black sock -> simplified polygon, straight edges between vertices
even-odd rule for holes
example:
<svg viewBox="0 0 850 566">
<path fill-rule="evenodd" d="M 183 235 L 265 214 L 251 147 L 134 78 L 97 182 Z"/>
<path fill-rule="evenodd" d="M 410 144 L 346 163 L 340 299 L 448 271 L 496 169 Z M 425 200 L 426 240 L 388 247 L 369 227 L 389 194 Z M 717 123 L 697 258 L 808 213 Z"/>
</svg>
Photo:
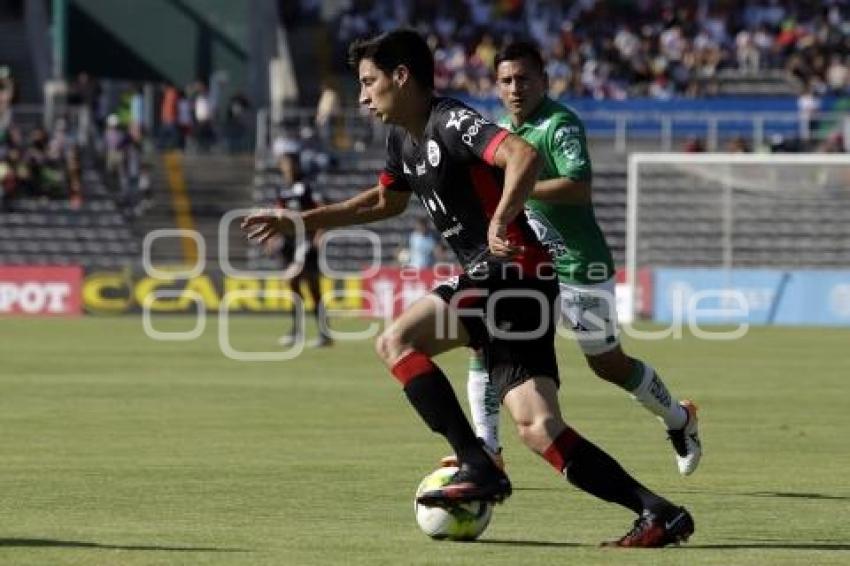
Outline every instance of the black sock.
<svg viewBox="0 0 850 566">
<path fill-rule="evenodd" d="M 432 431 L 444 436 L 453 448 L 460 462 L 478 466 L 492 466 L 491 462 L 481 446 L 470 425 L 446 376 L 426 355 L 414 351 L 398 362 L 392 372 L 402 382 L 407 398 Z"/>
<path fill-rule="evenodd" d="M 644 510 L 658 512 L 670 506 L 669 502 L 645 487 L 625 471 L 614 459 L 588 440 L 582 438 L 574 447 L 565 471 L 566 478 L 575 486 L 601 499 L 624 506 L 639 514 Z"/>
</svg>

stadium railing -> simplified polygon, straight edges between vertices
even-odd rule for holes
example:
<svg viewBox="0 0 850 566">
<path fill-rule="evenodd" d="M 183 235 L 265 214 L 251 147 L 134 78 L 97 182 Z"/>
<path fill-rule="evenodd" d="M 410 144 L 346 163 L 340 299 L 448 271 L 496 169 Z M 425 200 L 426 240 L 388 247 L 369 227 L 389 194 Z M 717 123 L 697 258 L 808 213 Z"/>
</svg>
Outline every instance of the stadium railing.
<svg viewBox="0 0 850 566">
<path fill-rule="evenodd" d="M 843 132 L 845 139 L 850 139 L 850 116 L 843 112 L 819 112 L 806 119 L 794 111 L 767 111 L 763 112 L 741 111 L 704 112 L 692 111 L 671 112 L 615 111 L 580 112 L 590 138 L 602 140 L 610 140 L 615 151 L 624 153 L 629 150 L 631 141 L 639 141 L 641 151 L 652 150 L 671 151 L 676 141 L 691 137 L 702 138 L 706 151 L 720 150 L 722 140 L 740 136 L 744 138 L 754 147 L 762 146 L 773 135 L 804 140 L 821 141 L 836 129 Z M 305 127 L 315 128 L 315 111 L 311 108 L 287 108 L 282 123 L 272 123 L 267 109 L 258 110 L 256 147 L 258 159 L 268 155 L 275 137 L 284 131 L 296 132 Z M 336 126 L 339 134 L 336 139 L 379 145 L 382 141 L 382 125 L 355 109 L 347 109 L 339 112 Z"/>
</svg>

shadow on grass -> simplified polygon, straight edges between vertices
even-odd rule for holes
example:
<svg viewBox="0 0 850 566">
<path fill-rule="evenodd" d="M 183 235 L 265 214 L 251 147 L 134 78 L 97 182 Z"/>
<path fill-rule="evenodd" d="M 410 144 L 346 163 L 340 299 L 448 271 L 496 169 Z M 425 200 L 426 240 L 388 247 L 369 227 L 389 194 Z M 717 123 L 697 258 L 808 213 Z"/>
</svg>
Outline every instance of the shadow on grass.
<svg viewBox="0 0 850 566">
<path fill-rule="evenodd" d="M 843 496 L 815 493 L 785 492 L 772 492 L 768 491 L 750 492 L 742 493 L 741 495 L 756 497 L 766 497 L 789 498 L 801 499 L 822 500 L 845 500 L 850 501 L 850 496 Z"/>
<path fill-rule="evenodd" d="M 542 547 L 565 548 L 572 548 L 590 546 L 594 546 L 579 543 L 571 542 L 543 541 L 527 540 L 493 539 L 485 539 L 481 540 L 472 541 L 468 544 L 483 544 L 506 545 L 520 547 Z"/>
<path fill-rule="evenodd" d="M 850 496 L 810 492 L 797 492 L 763 491 L 741 492 L 704 489 L 681 489 L 677 490 L 670 490 L 671 493 L 696 494 L 707 494 L 721 496 L 737 496 L 767 498 L 778 498 L 797 499 L 827 501 L 831 500 L 836 501 L 850 501 Z"/>
<path fill-rule="evenodd" d="M 835 543 L 803 542 L 797 543 L 776 541 L 778 542 L 752 542 L 708 544 L 686 544 L 680 548 L 685 549 L 728 549 L 732 550 L 745 549 L 757 549 L 807 550 L 844 551 L 850 551 L 850 543 Z"/>
<path fill-rule="evenodd" d="M 682 550 L 694 549 L 733 550 L 755 549 L 804 550 L 850 551 L 850 543 L 802 542 L 798 543 L 778 541 L 764 541 L 760 542 L 744 542 L 709 544 L 685 544 L 679 547 L 670 547 Z M 568 542 L 497 539 L 484 539 L 471 542 L 467 544 L 490 544 L 522 547 L 578 548 L 582 547 L 591 548 L 600 548 L 599 545 Z"/>
<path fill-rule="evenodd" d="M 149 551 L 194 552 L 250 552 L 249 550 L 236 548 L 198 547 L 143 545 L 133 545 L 105 544 L 93 542 L 30 538 L 0 538 L 0 548 L 7 547 L 17 547 L 22 548 L 26 547 L 65 548 L 86 548 L 112 550 Z"/>
</svg>

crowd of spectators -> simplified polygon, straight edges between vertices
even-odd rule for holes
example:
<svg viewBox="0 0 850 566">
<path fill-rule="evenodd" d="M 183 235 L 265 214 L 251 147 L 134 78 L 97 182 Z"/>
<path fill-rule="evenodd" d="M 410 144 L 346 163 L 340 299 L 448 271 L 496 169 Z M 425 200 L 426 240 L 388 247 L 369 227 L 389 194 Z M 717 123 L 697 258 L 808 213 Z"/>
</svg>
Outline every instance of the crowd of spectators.
<svg viewBox="0 0 850 566">
<path fill-rule="evenodd" d="M 251 149 L 248 139 L 251 127 L 250 103 L 244 94 L 238 92 L 229 98 L 224 108 L 220 108 L 221 102 L 221 83 L 214 76 L 210 86 L 203 81 L 196 81 L 181 89 L 172 84 L 161 85 L 155 96 L 159 101 L 158 126 L 158 146 L 163 149 L 186 149 L 209 152 L 217 146 L 223 144 L 223 149 L 230 152 L 247 151 Z"/>
<path fill-rule="evenodd" d="M 241 92 L 230 96 L 225 105 L 220 104 L 223 79 L 214 74 L 209 83 L 194 80 L 183 89 L 169 83 L 156 85 L 97 80 L 81 72 L 69 85 L 68 102 L 77 120 L 77 134 L 82 143 L 90 144 L 104 164 L 107 183 L 116 192 L 119 203 L 127 214 L 138 215 L 147 210 L 150 200 L 150 156 L 156 149 L 207 153 L 215 151 L 246 152 L 251 150 L 250 136 L 253 119 L 247 98 Z"/>
<path fill-rule="evenodd" d="M 343 50 L 351 39 L 401 25 L 411 25 L 426 34 L 436 56 L 437 87 L 447 92 L 457 91 L 480 95 L 492 95 L 492 61 L 502 42 L 528 36 L 540 45 L 547 59 L 552 94 L 616 99 L 639 96 L 663 99 L 675 96 L 708 96 L 718 92 L 718 73 L 724 69 L 750 76 L 769 69 L 784 70 L 800 89 L 810 88 L 818 94 L 850 94 L 850 1 L 750 0 L 743 2 L 728 0 L 581 0 L 574 2 L 553 2 L 545 0 L 461 0 L 454 2 L 423 0 L 413 3 L 396 0 L 353 0 L 335 24 L 338 61 L 345 61 Z"/>
<path fill-rule="evenodd" d="M 115 116 L 122 129 L 137 142 L 143 145 L 149 144 L 164 150 L 175 149 L 199 152 L 222 151 L 237 152 L 250 150 L 249 136 L 252 126 L 251 106 L 246 96 L 240 92 L 231 95 L 224 104 L 222 100 L 222 86 L 225 80 L 220 74 L 214 74 L 209 82 L 194 81 L 182 88 L 170 83 L 155 84 L 126 83 L 118 81 L 100 82 L 81 72 L 69 86 L 69 104 L 84 114 L 81 129 L 95 136 L 104 131 L 111 116 Z"/>
<path fill-rule="evenodd" d="M 16 98 L 16 85 L 9 67 L 0 65 L 0 197 L 0 207 L 3 211 L 12 209 L 17 198 L 28 197 L 69 201 L 73 207 L 78 207 L 82 201 L 82 190 L 79 155 L 75 141 L 64 119 L 56 120 L 51 131 L 41 126 L 26 128 L 16 123 L 12 105 Z"/>
</svg>

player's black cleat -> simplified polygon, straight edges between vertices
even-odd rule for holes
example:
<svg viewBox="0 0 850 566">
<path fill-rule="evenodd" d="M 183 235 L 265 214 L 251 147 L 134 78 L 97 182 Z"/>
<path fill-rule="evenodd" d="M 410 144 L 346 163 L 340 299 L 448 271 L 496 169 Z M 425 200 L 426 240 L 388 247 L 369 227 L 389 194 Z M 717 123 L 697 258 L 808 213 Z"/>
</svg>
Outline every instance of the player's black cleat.
<svg viewBox="0 0 850 566">
<path fill-rule="evenodd" d="M 494 465 L 483 468 L 474 468 L 466 464 L 462 464 L 460 469 L 454 475 L 448 483 L 439 488 L 422 493 L 417 499 L 418 504 L 430 507 L 451 507 L 461 503 L 476 501 L 496 502 L 501 503 L 511 495 L 512 491 L 511 483 L 505 474 Z"/>
<path fill-rule="evenodd" d="M 636 520 L 631 530 L 618 540 L 603 542 L 601 546 L 610 547 L 643 548 L 658 548 L 687 541 L 694 531 L 695 527 L 693 519 L 689 512 L 683 507 L 674 507 L 662 514 L 656 514 L 646 511 Z"/>
</svg>

